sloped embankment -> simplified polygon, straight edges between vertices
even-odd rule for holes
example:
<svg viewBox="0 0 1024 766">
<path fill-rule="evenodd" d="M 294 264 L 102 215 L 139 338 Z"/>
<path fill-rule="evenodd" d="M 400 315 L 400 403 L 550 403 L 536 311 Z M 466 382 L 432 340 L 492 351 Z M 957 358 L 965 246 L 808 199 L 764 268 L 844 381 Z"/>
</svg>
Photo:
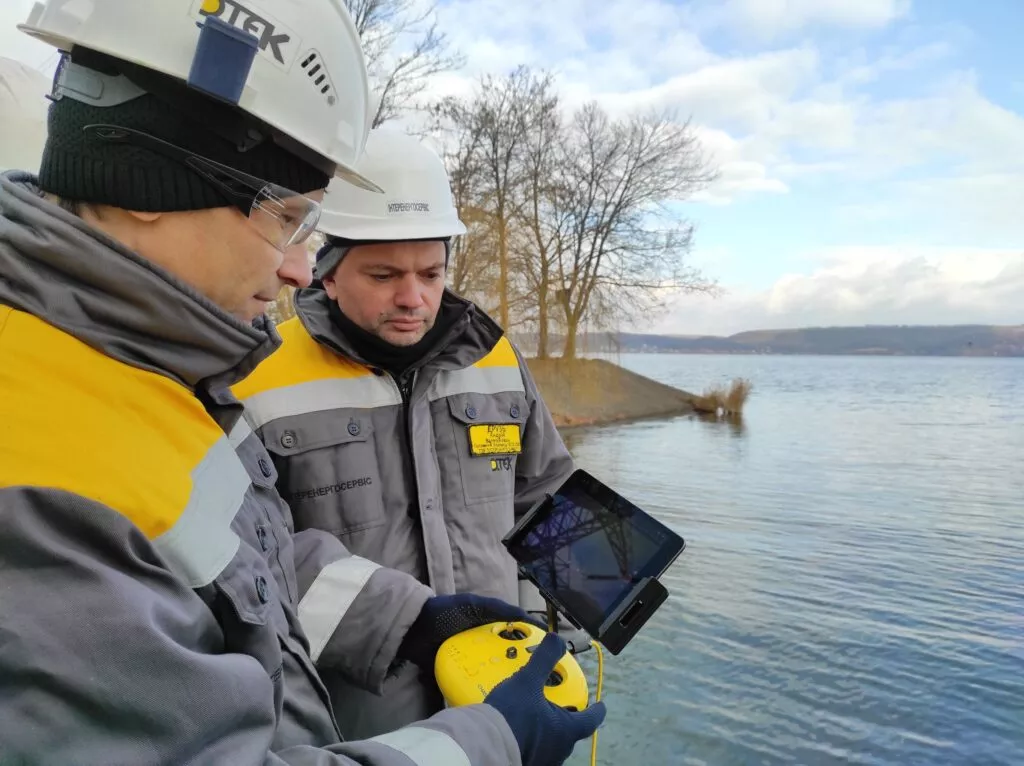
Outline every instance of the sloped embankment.
<svg viewBox="0 0 1024 766">
<path fill-rule="evenodd" d="M 594 425 L 644 418 L 688 414 L 693 412 L 693 394 L 657 382 L 604 360 L 584 359 L 569 360 L 555 359 L 545 360 L 529 359 L 528 364 L 542 395 L 559 427 Z"/>
</svg>

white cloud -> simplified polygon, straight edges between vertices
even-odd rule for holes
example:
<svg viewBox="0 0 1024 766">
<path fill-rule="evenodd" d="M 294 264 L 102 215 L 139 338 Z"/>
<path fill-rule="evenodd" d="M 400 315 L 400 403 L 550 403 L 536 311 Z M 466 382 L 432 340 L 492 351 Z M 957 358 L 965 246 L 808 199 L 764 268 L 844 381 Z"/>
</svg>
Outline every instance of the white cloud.
<svg viewBox="0 0 1024 766">
<path fill-rule="evenodd" d="M 744 58 L 726 59 L 710 54 L 693 34 L 678 26 L 679 10 L 656 0 L 642 0 L 630 8 L 625 2 L 592 7 L 581 22 L 577 17 L 575 4 L 496 4 L 475 2 L 442 6 L 443 18 L 460 17 L 461 36 L 474 29 L 471 41 L 463 44 L 456 33 L 452 41 L 467 53 L 467 71 L 437 79 L 431 86 L 432 95 L 464 95 L 471 91 L 476 72 L 504 72 L 521 63 L 554 69 L 567 109 L 596 98 L 613 116 L 646 109 L 675 109 L 682 119 L 690 116 L 708 139 L 704 147 L 720 162 L 720 181 L 700 198 L 721 205 L 739 194 L 753 192 L 786 192 L 786 185 L 770 173 L 766 161 L 771 159 L 773 148 L 761 149 L 755 143 L 737 140 L 733 135 L 754 134 L 798 92 L 817 82 L 818 54 L 809 48 L 770 52 Z M 532 32 L 542 20 L 546 29 L 578 24 L 591 44 L 574 38 L 559 41 L 555 46 Z"/>
<path fill-rule="evenodd" d="M 931 42 L 909 50 L 891 49 L 880 55 L 869 57 L 864 49 L 859 49 L 839 59 L 838 63 L 840 71 L 838 82 L 842 84 L 860 86 L 876 82 L 884 75 L 895 72 L 903 72 L 934 64 L 951 56 L 954 52 L 954 46 L 949 42 L 943 40 Z"/>
<path fill-rule="evenodd" d="M 818 265 L 807 274 L 785 274 L 765 291 L 733 290 L 716 299 L 699 296 L 681 296 L 673 300 L 671 309 L 649 331 L 680 334 L 729 334 L 751 329 L 874 324 L 941 324 L 968 323 L 1019 324 L 1020 308 L 1024 294 L 1024 249 L 849 247 L 829 249 L 815 255 Z"/>
<path fill-rule="evenodd" d="M 439 26 L 468 59 L 462 75 L 473 79 L 483 72 L 503 72 L 521 64 L 552 69 L 570 90 L 577 83 L 587 83 L 589 93 L 646 88 L 666 76 L 692 71 L 720 59 L 705 48 L 686 21 L 686 8 L 664 0 L 635 0 L 628 2 L 589 3 L 582 0 L 564 0 L 556 3 L 533 0 L 511 3 L 500 0 L 456 0 L 442 4 L 438 10 Z"/>
<path fill-rule="evenodd" d="M 753 131 L 770 121 L 774 110 L 785 104 L 799 92 L 817 79 L 818 55 L 812 48 L 798 48 L 711 63 L 691 72 L 671 77 L 649 89 L 617 92 L 595 83 L 595 93 L 608 108 L 616 111 L 650 107 L 679 107 L 699 122 L 708 124 L 727 123 L 735 129 Z"/>
<path fill-rule="evenodd" d="M 704 7 L 701 16 L 706 23 L 731 28 L 758 39 L 769 40 L 784 34 L 798 32 L 812 26 L 868 29 L 883 27 L 907 15 L 911 7 L 911 0 L 733 0 L 719 1 L 710 0 Z"/>
</svg>

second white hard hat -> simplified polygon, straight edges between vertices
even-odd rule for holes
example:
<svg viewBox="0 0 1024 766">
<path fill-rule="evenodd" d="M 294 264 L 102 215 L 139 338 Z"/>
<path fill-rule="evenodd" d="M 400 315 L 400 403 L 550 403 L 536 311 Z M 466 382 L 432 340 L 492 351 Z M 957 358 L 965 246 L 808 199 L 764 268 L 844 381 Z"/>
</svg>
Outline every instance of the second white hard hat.
<svg viewBox="0 0 1024 766">
<path fill-rule="evenodd" d="M 373 179 L 385 192 L 379 195 L 332 180 L 322 206 L 319 229 L 324 235 L 351 240 L 392 241 L 447 238 L 463 234 L 467 231 L 454 205 L 448 176 L 443 161 L 425 142 L 392 129 L 374 129 L 369 135 L 365 150 L 356 167 L 359 173 Z"/>
</svg>

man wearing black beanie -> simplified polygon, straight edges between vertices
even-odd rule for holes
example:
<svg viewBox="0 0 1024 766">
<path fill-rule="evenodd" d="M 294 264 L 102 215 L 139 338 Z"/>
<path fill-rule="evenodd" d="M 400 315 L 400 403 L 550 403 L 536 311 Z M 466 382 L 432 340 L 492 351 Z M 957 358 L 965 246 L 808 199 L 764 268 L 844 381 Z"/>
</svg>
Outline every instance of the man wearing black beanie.
<svg viewBox="0 0 1024 766">
<path fill-rule="evenodd" d="M 38 176 L 13 170 L 0 177 L 0 542 L 0 763 L 148 764 L 324 764 L 376 766 L 521 763 L 521 753 L 544 752 L 557 722 L 525 728 L 493 704 L 447 711 L 378 740 L 344 743 L 313 657 L 309 634 L 317 630 L 316 660 L 370 689 L 382 687 L 403 644 L 431 645 L 439 632 L 422 617 L 442 619 L 430 590 L 410 576 L 389 575 L 387 600 L 358 603 L 362 623 L 343 622 L 332 568 L 354 557 L 334 536 L 315 529 L 293 535 L 269 455 L 248 428 L 230 388 L 277 348 L 281 339 L 261 314 L 284 285 L 307 286 L 312 279 L 304 243 L 317 224 L 323 192 L 332 176 L 377 193 L 381 189 L 352 169 L 363 151 L 371 109 L 366 69 L 355 24 L 337 0 L 89 0 L 40 0 L 21 29 L 63 51 L 52 89 L 47 138 Z M 461 620 L 466 627 L 523 613 L 485 600 Z M 515 680 L 539 701 L 530 710 L 544 710 L 540 677 Z"/>
</svg>

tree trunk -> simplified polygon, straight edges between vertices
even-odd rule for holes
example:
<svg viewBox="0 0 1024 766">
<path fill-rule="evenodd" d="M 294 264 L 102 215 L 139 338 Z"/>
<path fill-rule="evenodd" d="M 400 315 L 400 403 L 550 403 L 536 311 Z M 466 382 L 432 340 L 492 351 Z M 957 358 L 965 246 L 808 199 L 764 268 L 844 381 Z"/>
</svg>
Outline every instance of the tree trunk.
<svg viewBox="0 0 1024 766">
<path fill-rule="evenodd" d="M 542 277 L 538 290 L 537 296 L 538 300 L 538 342 L 536 355 L 538 359 L 549 359 L 549 354 L 548 346 L 549 340 L 548 295 L 548 282 L 546 277 Z"/>
<path fill-rule="evenodd" d="M 579 320 L 575 318 L 568 318 L 566 326 L 566 336 L 563 353 L 563 359 L 575 359 L 577 351 L 577 336 L 579 325 Z"/>
<path fill-rule="evenodd" d="M 498 220 L 499 270 L 499 323 L 504 331 L 508 332 L 509 324 L 508 276 L 508 263 L 506 222 L 503 216 L 499 215 Z"/>
</svg>

